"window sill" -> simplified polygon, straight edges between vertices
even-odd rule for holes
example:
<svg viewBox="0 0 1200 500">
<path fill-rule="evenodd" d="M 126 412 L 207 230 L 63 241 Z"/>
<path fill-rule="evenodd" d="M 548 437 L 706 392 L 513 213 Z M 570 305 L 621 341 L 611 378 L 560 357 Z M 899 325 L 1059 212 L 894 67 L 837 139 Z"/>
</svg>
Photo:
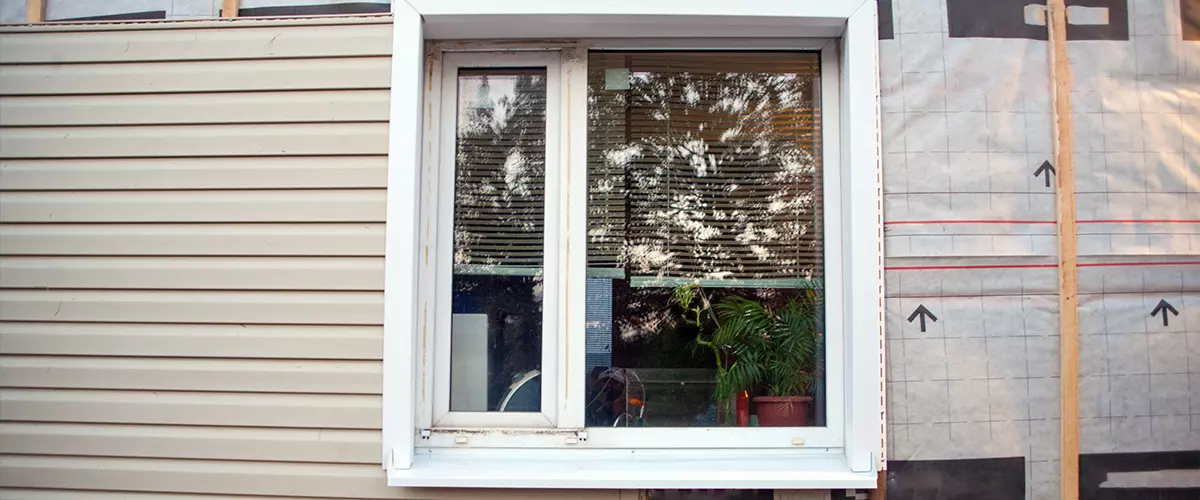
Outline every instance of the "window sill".
<svg viewBox="0 0 1200 500">
<path fill-rule="evenodd" d="M 546 488 L 609 489 L 841 489 L 875 488 L 877 475 L 873 472 L 852 472 L 843 455 L 775 454 L 749 450 L 738 452 L 711 450 L 607 450 L 603 453 L 578 456 L 585 450 L 531 450 L 527 449 L 487 450 L 458 449 L 439 454 L 427 449 L 419 449 L 409 470 L 388 469 L 388 485 L 400 487 Z"/>
</svg>

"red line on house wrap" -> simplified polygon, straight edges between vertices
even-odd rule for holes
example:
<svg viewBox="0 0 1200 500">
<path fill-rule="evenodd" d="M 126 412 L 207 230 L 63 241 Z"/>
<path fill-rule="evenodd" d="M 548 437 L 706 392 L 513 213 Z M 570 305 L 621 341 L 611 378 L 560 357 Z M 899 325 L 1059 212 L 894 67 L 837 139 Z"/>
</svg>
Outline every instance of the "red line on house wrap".
<svg viewBox="0 0 1200 500">
<path fill-rule="evenodd" d="M 1026 269 L 1049 268 L 1057 268 L 1058 264 L 1002 264 L 1000 265 L 950 265 L 938 266 L 934 265 L 928 266 L 886 266 L 884 270 L 895 271 L 932 270 L 955 270 L 978 269 Z M 1137 266 L 1177 266 L 1200 265 L 1200 261 L 1181 261 L 1177 262 L 1132 262 L 1110 263 L 1079 263 L 1076 267 L 1114 267 Z"/>
<path fill-rule="evenodd" d="M 936 225 L 941 224 L 945 225 L 956 224 L 1025 224 L 1036 225 L 1045 224 L 1052 225 L 1058 222 L 1050 220 L 1009 220 L 981 219 L 979 220 L 917 220 L 885 221 L 883 225 Z M 1174 219 L 1147 219 L 1143 220 L 1125 219 L 1098 219 L 1096 220 L 1078 220 L 1076 224 L 1200 224 L 1200 220 Z"/>
</svg>

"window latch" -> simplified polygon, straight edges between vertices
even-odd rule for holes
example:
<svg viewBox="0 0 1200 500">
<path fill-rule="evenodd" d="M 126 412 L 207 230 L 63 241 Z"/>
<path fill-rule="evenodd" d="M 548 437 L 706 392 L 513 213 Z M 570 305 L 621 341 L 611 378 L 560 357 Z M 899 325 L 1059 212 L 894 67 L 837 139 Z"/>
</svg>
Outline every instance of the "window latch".
<svg viewBox="0 0 1200 500">
<path fill-rule="evenodd" d="M 571 445 L 577 444 L 584 441 L 587 441 L 587 432 L 584 430 L 580 430 L 575 432 L 575 434 L 566 438 L 566 444 Z"/>
</svg>

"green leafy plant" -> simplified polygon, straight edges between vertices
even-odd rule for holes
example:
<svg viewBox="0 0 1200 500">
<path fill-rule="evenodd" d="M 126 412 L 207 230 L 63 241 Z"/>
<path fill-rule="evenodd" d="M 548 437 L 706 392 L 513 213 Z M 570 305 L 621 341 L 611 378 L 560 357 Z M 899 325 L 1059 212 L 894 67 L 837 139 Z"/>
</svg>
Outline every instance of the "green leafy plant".
<svg viewBox="0 0 1200 500">
<path fill-rule="evenodd" d="M 773 307 L 758 301 L 736 296 L 726 297 L 714 306 L 698 284 L 676 287 L 675 299 L 684 309 L 684 318 L 697 326 L 701 332 L 696 341 L 698 345 L 712 350 L 716 360 L 718 373 L 715 397 L 726 412 L 732 413 L 730 402 L 737 393 L 744 390 L 762 392 L 770 396 L 810 395 L 823 370 L 824 336 L 818 331 L 822 305 L 820 293 L 809 289 L 798 297 L 791 297 L 782 305 Z M 706 317 L 714 326 L 705 329 Z M 705 331 L 711 331 L 711 337 L 706 338 Z"/>
<path fill-rule="evenodd" d="M 772 308 L 759 302 L 739 297 L 728 297 L 716 306 L 720 324 L 713 336 L 713 342 L 719 345 L 728 345 L 737 360 L 728 369 L 729 384 L 736 389 L 760 387 L 770 396 L 810 395 L 822 367 L 823 338 L 818 332 L 820 298 L 817 292 L 809 290 L 799 297 L 789 298 L 782 307 Z"/>
</svg>

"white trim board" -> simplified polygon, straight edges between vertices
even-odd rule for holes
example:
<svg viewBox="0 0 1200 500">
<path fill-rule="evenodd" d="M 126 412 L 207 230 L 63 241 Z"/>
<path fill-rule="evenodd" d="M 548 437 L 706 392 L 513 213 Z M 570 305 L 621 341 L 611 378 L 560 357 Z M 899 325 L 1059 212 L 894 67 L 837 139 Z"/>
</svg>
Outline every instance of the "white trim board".
<svg viewBox="0 0 1200 500">
<path fill-rule="evenodd" d="M 421 157 L 421 137 L 424 57 L 421 16 L 401 1 L 394 4 L 394 25 L 390 105 L 390 116 L 385 247 L 383 418 L 388 423 L 383 430 L 383 463 L 386 468 L 406 468 L 411 466 L 414 446 L 414 405 L 418 372 L 414 359 L 416 354 L 418 259 L 419 190 Z"/>
<path fill-rule="evenodd" d="M 636 0 L 584 1 L 527 0 L 496 2 L 481 0 L 409 0 L 409 4 L 424 16 L 428 39 L 581 38 L 672 37 L 832 37 L 840 35 L 846 21 L 867 2 L 863 0 L 744 0 L 734 1 L 712 0 L 664 0 L 649 2 Z"/>
</svg>

